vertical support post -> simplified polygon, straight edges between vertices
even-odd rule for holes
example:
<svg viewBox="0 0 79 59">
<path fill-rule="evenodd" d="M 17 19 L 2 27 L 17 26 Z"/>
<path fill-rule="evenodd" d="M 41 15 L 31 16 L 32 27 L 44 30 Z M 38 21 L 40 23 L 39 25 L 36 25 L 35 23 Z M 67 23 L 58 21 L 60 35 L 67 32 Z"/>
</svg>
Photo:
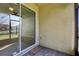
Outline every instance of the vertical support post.
<svg viewBox="0 0 79 59">
<path fill-rule="evenodd" d="M 11 39 L 11 24 L 10 13 L 9 16 L 9 39 Z"/>
<path fill-rule="evenodd" d="M 21 53 L 21 2 L 20 4 L 20 14 L 19 21 L 20 19 L 19 28 L 20 26 L 19 33 L 20 31 L 19 36 L 19 50 Z"/>
</svg>

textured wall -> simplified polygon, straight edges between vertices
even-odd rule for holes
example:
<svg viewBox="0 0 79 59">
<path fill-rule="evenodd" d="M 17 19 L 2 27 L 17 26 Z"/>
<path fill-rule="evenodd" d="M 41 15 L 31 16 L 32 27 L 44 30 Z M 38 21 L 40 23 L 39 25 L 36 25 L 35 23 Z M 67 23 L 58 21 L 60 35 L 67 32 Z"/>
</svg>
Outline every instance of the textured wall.
<svg viewBox="0 0 79 59">
<path fill-rule="evenodd" d="M 53 4 L 55 5 L 51 4 L 47 4 L 49 5 L 43 5 L 45 6 L 41 5 L 39 8 L 39 14 L 40 18 L 39 16 L 40 28 L 40 39 L 41 37 L 40 41 L 40 45 L 53 49 L 57 50 L 71 54 L 73 54 L 74 44 L 74 4 L 60 4 L 62 5 L 58 4 L 59 5 L 55 4 L 57 5 Z"/>
</svg>

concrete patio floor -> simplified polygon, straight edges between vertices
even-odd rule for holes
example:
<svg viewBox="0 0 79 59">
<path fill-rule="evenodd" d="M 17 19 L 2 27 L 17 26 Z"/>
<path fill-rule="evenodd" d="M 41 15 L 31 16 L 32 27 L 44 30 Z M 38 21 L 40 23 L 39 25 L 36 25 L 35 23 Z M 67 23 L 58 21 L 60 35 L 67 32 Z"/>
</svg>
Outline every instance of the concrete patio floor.
<svg viewBox="0 0 79 59">
<path fill-rule="evenodd" d="M 40 46 L 39 46 L 35 48 L 30 51 L 23 56 L 69 56 L 71 55 L 61 52 L 51 49 Z"/>
</svg>

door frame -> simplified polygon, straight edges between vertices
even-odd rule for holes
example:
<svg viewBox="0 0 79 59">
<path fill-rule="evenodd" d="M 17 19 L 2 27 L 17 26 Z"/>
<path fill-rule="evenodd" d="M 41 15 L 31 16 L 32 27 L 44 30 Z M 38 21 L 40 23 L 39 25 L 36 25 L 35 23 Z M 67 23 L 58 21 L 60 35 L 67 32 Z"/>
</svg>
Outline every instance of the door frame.
<svg viewBox="0 0 79 59">
<path fill-rule="evenodd" d="M 74 12 L 75 16 L 74 14 L 75 18 L 75 39 L 74 41 L 75 45 L 74 43 L 75 52 L 75 56 L 78 56 L 78 7 L 79 9 L 78 3 L 74 3 Z"/>
</svg>

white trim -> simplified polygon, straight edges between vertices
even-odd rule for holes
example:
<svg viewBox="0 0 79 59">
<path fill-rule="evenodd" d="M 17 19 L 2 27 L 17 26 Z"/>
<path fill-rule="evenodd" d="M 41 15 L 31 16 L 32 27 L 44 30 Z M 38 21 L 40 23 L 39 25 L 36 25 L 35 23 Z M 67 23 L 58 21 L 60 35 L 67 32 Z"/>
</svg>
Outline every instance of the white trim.
<svg viewBox="0 0 79 59">
<path fill-rule="evenodd" d="M 38 44 L 35 44 L 21 51 L 15 55 L 13 56 L 22 56 L 34 48 L 38 46 Z"/>
<path fill-rule="evenodd" d="M 21 51 L 21 22 L 22 24 L 21 17 L 21 3 L 19 9 L 20 7 L 20 18 L 19 16 L 20 22 L 19 26 L 20 28 L 19 33 L 20 31 L 19 36 L 19 51 Z"/>
</svg>

